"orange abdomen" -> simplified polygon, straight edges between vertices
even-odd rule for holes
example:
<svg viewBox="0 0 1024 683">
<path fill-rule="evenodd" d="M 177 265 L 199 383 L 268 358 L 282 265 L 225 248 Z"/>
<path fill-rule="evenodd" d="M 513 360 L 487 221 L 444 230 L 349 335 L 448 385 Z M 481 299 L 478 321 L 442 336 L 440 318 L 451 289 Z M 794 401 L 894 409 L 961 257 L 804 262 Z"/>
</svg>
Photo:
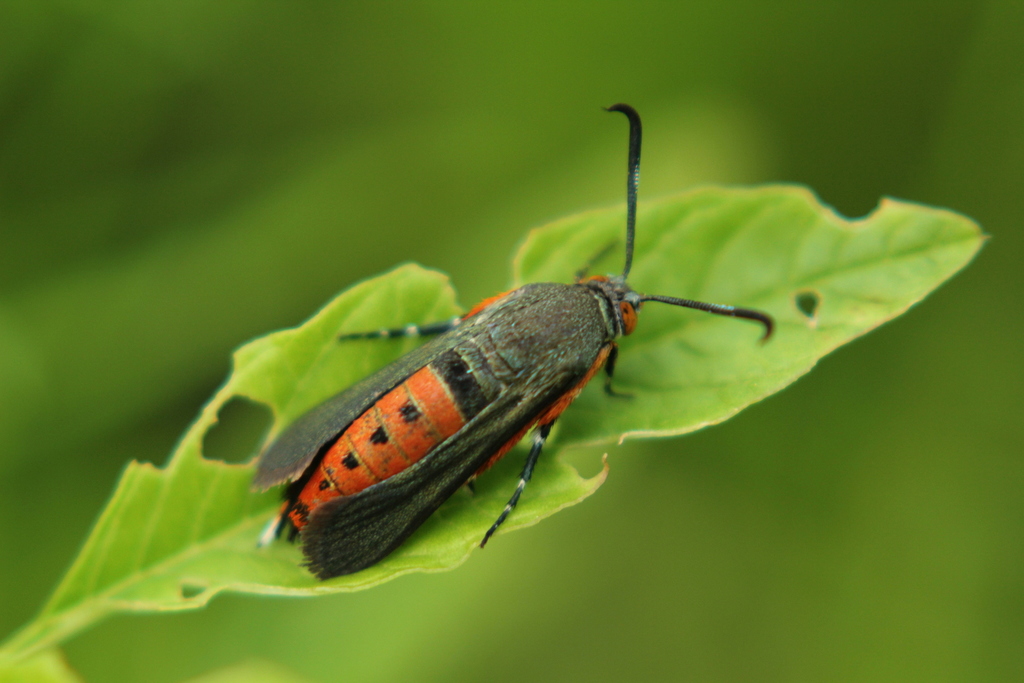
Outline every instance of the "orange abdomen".
<svg viewBox="0 0 1024 683">
<path fill-rule="evenodd" d="M 479 411 L 479 407 L 459 401 L 463 388 L 453 392 L 450 379 L 428 364 L 380 398 L 345 430 L 325 454 L 289 510 L 288 516 L 298 530 L 307 523 L 310 512 L 327 501 L 339 496 L 354 494 L 407 468 L 454 434 Z"/>
</svg>

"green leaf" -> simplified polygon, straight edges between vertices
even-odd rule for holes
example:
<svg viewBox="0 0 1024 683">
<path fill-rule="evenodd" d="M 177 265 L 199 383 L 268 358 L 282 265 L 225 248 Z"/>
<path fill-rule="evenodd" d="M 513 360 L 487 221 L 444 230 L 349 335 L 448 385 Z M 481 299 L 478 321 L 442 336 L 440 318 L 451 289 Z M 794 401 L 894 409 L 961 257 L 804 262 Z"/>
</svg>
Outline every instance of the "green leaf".
<svg viewBox="0 0 1024 683">
<path fill-rule="evenodd" d="M 277 332 L 250 342 L 234 352 L 232 374 L 184 436 L 165 469 L 132 461 L 76 560 L 37 619 L 14 635 L 0 652 L 0 665 L 60 640 L 114 612 L 183 610 L 202 607 L 220 590 L 293 596 L 363 589 L 412 571 L 442 571 L 462 564 L 504 506 L 514 486 L 515 462 L 503 463 L 477 486 L 476 496 L 460 491 L 396 552 L 378 565 L 352 576 L 320 582 L 301 566 L 301 552 L 285 541 L 257 550 L 258 534 L 279 506 L 279 493 L 251 493 L 253 465 L 235 465 L 203 459 L 203 437 L 216 422 L 219 409 L 236 396 L 270 405 L 275 416 L 271 437 L 303 412 L 413 348 L 414 340 L 364 341 L 338 344 L 338 334 L 448 319 L 460 312 L 446 276 L 411 264 L 348 289 L 299 328 Z M 527 526 L 591 494 L 603 480 L 603 473 L 588 480 L 552 457 L 537 468 L 537 479 L 506 526 L 508 530 Z"/>
<path fill-rule="evenodd" d="M 629 281 L 637 291 L 759 309 L 771 313 L 777 326 L 770 341 L 761 345 L 762 325 L 651 302 L 644 305 L 635 333 L 621 340 L 615 378 L 616 390 L 633 394 L 632 400 L 611 400 L 593 388 L 583 393 L 561 420 L 560 444 L 598 443 L 633 437 L 679 435 L 724 420 L 745 407 L 784 388 L 813 367 L 827 353 L 906 311 L 973 259 L 984 239 L 978 226 L 968 218 L 950 211 L 884 198 L 877 210 L 863 219 L 845 220 L 820 203 L 808 189 L 797 186 L 768 186 L 756 188 L 704 188 L 640 205 L 634 259 Z M 624 209 L 618 208 L 580 214 L 532 231 L 515 260 L 515 282 L 566 281 L 585 262 L 610 244 L 622 241 Z M 596 263 L 613 273 L 622 270 L 621 248 Z M 813 317 L 801 311 L 798 302 L 813 297 L 818 302 Z"/>
<path fill-rule="evenodd" d="M 759 344 L 759 325 L 656 304 L 646 305 L 637 331 L 623 341 L 616 377 L 619 389 L 634 393 L 633 400 L 613 399 L 590 387 L 564 416 L 557 442 L 562 445 L 608 441 L 626 435 L 675 435 L 719 421 L 792 382 L 829 351 L 906 310 L 968 262 L 983 242 L 979 228 L 968 219 L 950 212 L 889 200 L 865 220 L 844 221 L 798 186 L 749 189 L 703 189 L 642 206 L 631 283 L 641 291 L 761 308 L 775 316 L 778 331 L 767 344 Z M 37 619 L 13 636 L 0 652 L 0 662 L 23 656 L 62 639 L 113 612 L 195 609 L 223 590 L 269 594 L 304 595 L 363 589 L 412 571 L 445 571 L 463 562 L 505 504 L 518 473 L 518 459 L 509 457 L 480 481 L 475 497 L 460 491 L 390 558 L 356 575 L 318 582 L 302 567 L 299 549 L 282 541 L 257 550 L 254 539 L 278 506 L 277 495 L 250 493 L 252 465 L 231 465 L 202 458 L 203 439 L 224 403 L 237 396 L 270 405 L 275 417 L 271 437 L 306 410 L 412 348 L 414 340 L 335 342 L 339 333 L 442 320 L 459 312 L 446 277 L 410 264 L 347 290 L 302 326 L 256 339 L 235 352 L 233 373 L 186 433 L 165 469 L 131 462 L 75 563 Z M 622 208 L 580 214 L 532 232 L 515 261 L 516 281 L 569 281 L 579 266 L 611 243 L 622 240 Z M 587 481 L 548 453 L 505 531 L 526 526 L 590 495 L 604 479 L 604 472 Z M 819 300 L 812 316 L 802 312 L 797 302 L 811 293 Z M 610 255 L 599 264 L 614 271 L 622 267 Z"/>
<path fill-rule="evenodd" d="M 71 669 L 60 652 L 55 649 L 48 649 L 39 652 L 32 656 L 15 663 L 0 664 L 0 683 L 81 683 L 82 679 L 76 672 Z"/>
</svg>

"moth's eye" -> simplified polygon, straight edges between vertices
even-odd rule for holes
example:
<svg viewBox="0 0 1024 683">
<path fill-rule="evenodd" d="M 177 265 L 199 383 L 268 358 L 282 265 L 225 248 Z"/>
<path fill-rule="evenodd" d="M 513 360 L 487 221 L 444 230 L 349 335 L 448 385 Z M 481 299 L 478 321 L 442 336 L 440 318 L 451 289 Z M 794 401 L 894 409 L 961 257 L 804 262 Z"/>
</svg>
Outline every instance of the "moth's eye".
<svg viewBox="0 0 1024 683">
<path fill-rule="evenodd" d="M 636 326 L 638 317 L 635 308 L 629 303 L 624 301 L 619 304 L 624 327 L 624 334 L 627 335 L 631 334 L 634 330 Z"/>
</svg>

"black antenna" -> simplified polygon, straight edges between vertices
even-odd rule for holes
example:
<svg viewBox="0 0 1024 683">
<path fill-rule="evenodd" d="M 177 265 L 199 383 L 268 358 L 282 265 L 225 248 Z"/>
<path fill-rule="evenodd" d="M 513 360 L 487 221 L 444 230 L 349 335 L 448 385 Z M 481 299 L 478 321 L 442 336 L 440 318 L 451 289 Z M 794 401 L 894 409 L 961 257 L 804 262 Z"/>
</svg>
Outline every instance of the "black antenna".
<svg viewBox="0 0 1024 683">
<path fill-rule="evenodd" d="M 620 112 L 627 116 L 630 124 L 627 187 L 627 226 L 625 264 L 621 278 L 625 282 L 631 269 L 634 247 L 635 229 L 642 131 L 640 116 L 632 106 L 622 103 L 609 106 L 606 110 Z M 747 319 L 759 322 L 766 328 L 761 341 L 767 341 L 771 335 L 774 327 L 772 318 L 766 314 L 755 310 L 665 296 L 651 295 L 642 295 L 640 301 L 654 301 L 703 311 L 718 315 Z"/>
<path fill-rule="evenodd" d="M 629 120 L 630 126 L 628 161 L 627 192 L 627 224 L 625 264 L 621 278 L 625 281 L 630 271 L 633 256 L 639 174 L 642 129 L 640 117 L 636 110 L 628 104 L 621 103 L 610 106 L 606 110 L 612 112 L 620 112 L 626 115 Z"/>
<path fill-rule="evenodd" d="M 765 332 L 761 340 L 766 342 L 773 332 L 773 322 L 771 317 L 764 313 L 754 310 L 672 297 L 652 295 L 642 295 L 640 301 L 653 301 L 700 310 L 719 315 L 747 319 L 759 322 L 765 326 Z"/>
</svg>

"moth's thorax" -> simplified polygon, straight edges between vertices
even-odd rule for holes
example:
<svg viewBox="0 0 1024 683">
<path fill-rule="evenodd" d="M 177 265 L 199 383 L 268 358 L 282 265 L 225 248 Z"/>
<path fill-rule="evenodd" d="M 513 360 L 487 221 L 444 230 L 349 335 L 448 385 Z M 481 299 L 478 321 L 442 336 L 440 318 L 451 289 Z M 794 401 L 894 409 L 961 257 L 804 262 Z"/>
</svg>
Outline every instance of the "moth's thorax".
<svg viewBox="0 0 1024 683">
<path fill-rule="evenodd" d="M 577 362 L 590 363 L 606 340 L 606 324 L 602 303 L 587 290 L 578 286 L 553 283 L 533 283 L 515 290 L 494 305 L 469 320 L 486 328 L 486 335 L 503 362 L 518 372 L 532 372 L 534 368 L 560 367 L 563 362 L 574 366 Z"/>
</svg>

